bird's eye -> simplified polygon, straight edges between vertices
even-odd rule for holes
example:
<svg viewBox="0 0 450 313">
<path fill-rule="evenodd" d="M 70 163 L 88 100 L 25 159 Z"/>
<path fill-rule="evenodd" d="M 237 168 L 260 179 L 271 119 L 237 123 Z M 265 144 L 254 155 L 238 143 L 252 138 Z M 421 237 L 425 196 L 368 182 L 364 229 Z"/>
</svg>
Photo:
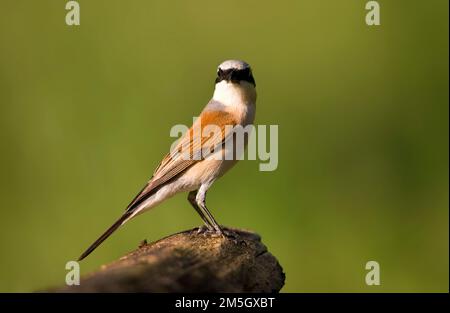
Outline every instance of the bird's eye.
<svg viewBox="0 0 450 313">
<path fill-rule="evenodd" d="M 219 68 L 217 74 L 220 78 L 223 74 L 223 72 L 221 68 Z"/>
</svg>

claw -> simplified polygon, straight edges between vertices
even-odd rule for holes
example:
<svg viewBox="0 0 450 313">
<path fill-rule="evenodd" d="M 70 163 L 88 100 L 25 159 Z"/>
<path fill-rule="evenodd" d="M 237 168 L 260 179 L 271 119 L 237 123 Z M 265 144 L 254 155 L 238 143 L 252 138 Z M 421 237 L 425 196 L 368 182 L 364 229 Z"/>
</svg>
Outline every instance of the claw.
<svg viewBox="0 0 450 313">
<path fill-rule="evenodd" d="M 231 232 L 233 231 L 224 230 L 222 233 L 222 235 L 223 237 L 232 241 L 233 241 L 233 243 L 237 244 L 238 242 L 238 238 L 235 233 Z"/>
<path fill-rule="evenodd" d="M 197 234 L 200 234 L 204 236 L 208 236 L 213 235 L 215 234 L 215 230 L 211 227 L 208 227 L 208 225 L 203 225 L 197 228 Z"/>
<path fill-rule="evenodd" d="M 201 225 L 203 226 L 198 227 L 197 234 L 203 234 L 207 232 L 208 231 L 209 231 L 208 227 L 205 225 Z"/>
</svg>

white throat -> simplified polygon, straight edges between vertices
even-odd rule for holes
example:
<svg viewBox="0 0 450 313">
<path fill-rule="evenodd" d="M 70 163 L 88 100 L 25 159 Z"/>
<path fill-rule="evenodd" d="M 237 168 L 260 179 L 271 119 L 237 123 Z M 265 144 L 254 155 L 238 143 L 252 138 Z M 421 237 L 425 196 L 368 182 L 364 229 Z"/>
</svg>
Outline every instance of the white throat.
<svg viewBox="0 0 450 313">
<path fill-rule="evenodd" d="M 238 84 L 229 82 L 223 80 L 215 85 L 215 90 L 213 95 L 213 99 L 227 106 L 252 105 L 254 105 L 256 101 L 256 91 L 254 85 L 250 83 L 243 81 Z"/>
</svg>

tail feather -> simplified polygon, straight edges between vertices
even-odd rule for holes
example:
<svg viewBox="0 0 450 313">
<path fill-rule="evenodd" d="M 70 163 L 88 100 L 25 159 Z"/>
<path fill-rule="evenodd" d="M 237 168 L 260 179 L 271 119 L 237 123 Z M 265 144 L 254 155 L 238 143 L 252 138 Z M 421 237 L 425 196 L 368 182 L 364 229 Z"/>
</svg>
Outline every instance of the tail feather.
<svg viewBox="0 0 450 313">
<path fill-rule="evenodd" d="M 131 217 L 132 213 L 127 211 L 109 228 L 84 252 L 79 258 L 78 261 L 82 260 L 86 257 L 92 252 L 105 240 L 115 231 L 129 218 Z"/>
</svg>

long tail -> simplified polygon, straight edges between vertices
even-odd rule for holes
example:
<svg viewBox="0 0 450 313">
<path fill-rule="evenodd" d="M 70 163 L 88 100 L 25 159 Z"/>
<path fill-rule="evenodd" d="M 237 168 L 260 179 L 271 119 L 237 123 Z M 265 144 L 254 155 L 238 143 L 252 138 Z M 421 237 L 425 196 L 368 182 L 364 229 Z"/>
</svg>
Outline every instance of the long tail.
<svg viewBox="0 0 450 313">
<path fill-rule="evenodd" d="M 153 180 L 150 180 L 147 184 L 128 206 L 124 214 L 109 228 L 79 257 L 78 261 L 80 261 L 87 257 L 92 252 L 105 240 L 115 231 L 122 225 L 130 219 L 140 214 L 145 210 L 151 208 L 154 204 L 148 203 L 144 206 L 141 205 L 152 196 L 159 190 L 167 183 L 171 181 L 171 179 L 175 178 L 178 176 L 174 176 L 167 180 L 160 182 L 156 185 L 153 184 Z"/>
<path fill-rule="evenodd" d="M 105 240 L 115 231 L 130 218 L 131 218 L 133 212 L 129 211 L 126 211 L 118 220 L 99 237 L 79 258 L 78 261 L 82 260 L 86 257 L 92 252 Z"/>
</svg>

